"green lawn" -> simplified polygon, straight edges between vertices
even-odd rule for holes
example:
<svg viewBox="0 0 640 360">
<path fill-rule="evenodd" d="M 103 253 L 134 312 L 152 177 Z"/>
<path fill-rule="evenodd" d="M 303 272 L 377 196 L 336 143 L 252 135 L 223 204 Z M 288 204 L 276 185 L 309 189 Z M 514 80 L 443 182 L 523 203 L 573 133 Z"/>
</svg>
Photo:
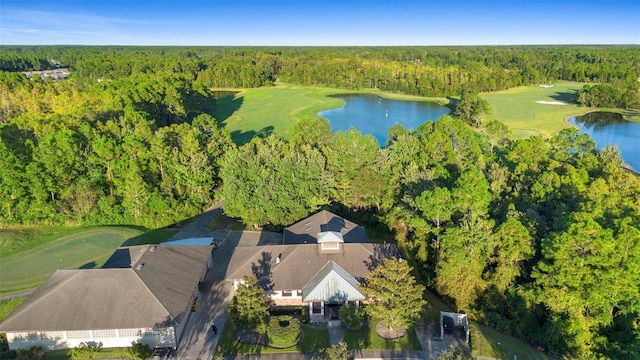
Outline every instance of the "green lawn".
<svg viewBox="0 0 640 360">
<path fill-rule="evenodd" d="M 483 356 L 499 359 L 538 360 L 551 360 L 552 358 L 540 352 L 535 350 L 529 345 L 522 341 L 501 333 L 491 328 L 474 323 L 470 324 L 472 352 L 475 357 Z"/>
<path fill-rule="evenodd" d="M 99 351 L 95 353 L 93 353 L 91 359 L 134 359 L 127 353 L 126 348 L 104 348 Z M 44 355 L 44 360 L 68 360 L 72 359 L 71 349 L 65 349 L 61 350 L 58 350 L 46 352 Z"/>
<path fill-rule="evenodd" d="M 571 102 L 574 95 L 584 84 L 580 83 L 558 83 L 552 87 L 526 86 L 490 93 L 484 93 L 480 96 L 489 102 L 492 110 L 491 118 L 504 123 L 510 127 L 515 137 L 522 138 L 532 135 L 541 135 L 545 137 L 550 137 L 565 128 L 572 127 L 564 120 L 570 116 L 581 115 L 594 110 L 593 108 L 579 107 L 575 105 L 558 105 L 538 103 L 538 101 L 555 102 Z"/>
<path fill-rule="evenodd" d="M 108 258 L 116 248 L 124 244 L 131 245 L 146 243 L 159 243 L 173 235 L 175 231 L 156 230 L 147 232 L 142 228 L 115 226 L 101 226 L 103 227 L 49 228 L 3 229 L 2 246 L 3 254 L 0 266 L 0 293 L 9 293 L 32 289 L 38 286 L 58 269 L 95 268 L 100 267 Z M 9 255 L 5 256 L 4 251 L 5 247 Z"/>
<path fill-rule="evenodd" d="M 317 352 L 330 346 L 328 330 L 326 327 L 318 328 L 302 325 L 303 336 L 297 345 L 284 349 L 276 349 L 259 345 L 250 345 L 237 342 L 235 338 L 236 329 L 232 321 L 228 321 L 225 325 L 218 343 L 218 347 L 220 347 L 224 355 L 254 354 L 271 353 L 277 353 L 300 352 L 304 353 Z"/>
<path fill-rule="evenodd" d="M 274 132 L 285 138 L 289 139 L 292 135 L 293 126 L 302 119 L 316 118 L 318 111 L 339 107 L 345 103 L 341 100 L 330 96 L 331 95 L 353 93 L 374 93 L 382 97 L 400 100 L 435 101 L 446 103 L 446 99 L 437 99 L 403 95 L 378 92 L 370 90 L 359 91 L 327 88 L 283 85 L 273 87 L 255 88 L 244 90 L 232 96 L 224 98 L 218 100 L 215 117 L 230 133 L 235 143 L 240 145 L 250 141 L 255 136 L 266 136 Z"/>
<path fill-rule="evenodd" d="M 408 329 L 406 335 L 398 339 L 392 340 L 388 340 L 381 337 L 376 333 L 375 329 L 379 321 L 373 317 L 368 325 L 357 331 L 344 330 L 343 334 L 343 338 L 350 350 L 391 350 L 395 349 L 410 350 L 421 350 L 421 346 L 413 329 Z"/>
<path fill-rule="evenodd" d="M 26 297 L 17 297 L 19 298 L 14 298 L 9 300 L 1 301 L 0 304 L 0 322 L 1 322 L 9 315 L 21 304 L 26 300 Z"/>
<path fill-rule="evenodd" d="M 215 117 L 231 134 L 234 141 L 241 146 L 255 136 L 266 136 L 271 133 L 276 133 L 288 139 L 292 136 L 293 127 L 299 120 L 317 117 L 319 111 L 342 106 L 343 101 L 329 95 L 356 93 L 371 93 L 390 99 L 413 101 L 434 101 L 446 106 L 449 100 L 442 98 L 433 98 L 387 93 L 371 90 L 350 90 L 314 87 L 295 86 L 283 84 L 273 87 L 247 89 L 225 98 L 219 99 Z M 549 137 L 570 126 L 565 119 L 571 116 L 581 115 L 590 111 L 601 110 L 620 112 L 629 120 L 640 121 L 640 112 L 631 110 L 586 108 L 570 104 L 564 105 L 543 104 L 537 101 L 556 102 L 571 102 L 574 94 L 585 84 L 581 83 L 560 82 L 551 87 L 526 86 L 480 95 L 490 103 L 492 110 L 492 119 L 499 120 L 511 128 L 515 137 L 522 138 L 534 135 Z"/>
<path fill-rule="evenodd" d="M 38 227 L 18 227 L 0 228 L 0 259 L 6 258 L 12 255 L 35 247 L 63 237 L 85 231 L 87 227 L 43 226 Z"/>
</svg>

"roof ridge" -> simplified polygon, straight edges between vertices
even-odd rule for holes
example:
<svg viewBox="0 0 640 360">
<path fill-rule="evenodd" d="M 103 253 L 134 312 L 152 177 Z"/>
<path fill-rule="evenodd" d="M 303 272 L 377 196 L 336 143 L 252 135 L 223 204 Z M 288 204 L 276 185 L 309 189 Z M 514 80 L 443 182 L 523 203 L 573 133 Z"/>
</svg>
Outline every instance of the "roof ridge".
<svg viewBox="0 0 640 360">
<path fill-rule="evenodd" d="M 129 270 L 133 272 L 135 276 L 133 277 L 139 280 L 144 286 L 144 288 L 147 292 L 151 294 L 152 296 L 157 302 L 166 312 L 173 321 L 174 319 L 171 313 L 171 312 L 165 305 L 151 289 L 148 284 L 144 280 L 140 274 L 140 271 L 133 268 L 129 268 L 125 270 Z"/>
<path fill-rule="evenodd" d="M 321 273 L 326 267 L 332 263 L 336 264 L 337 265 L 333 259 L 331 259 L 329 260 L 309 279 L 305 285 L 303 285 L 303 289 L 305 287 Z"/>
</svg>

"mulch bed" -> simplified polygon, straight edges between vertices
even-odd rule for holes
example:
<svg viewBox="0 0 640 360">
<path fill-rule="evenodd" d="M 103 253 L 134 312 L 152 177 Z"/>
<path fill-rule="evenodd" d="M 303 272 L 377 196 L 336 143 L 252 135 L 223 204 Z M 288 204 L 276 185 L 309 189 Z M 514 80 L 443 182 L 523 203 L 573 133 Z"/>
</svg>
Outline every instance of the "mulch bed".
<svg viewBox="0 0 640 360">
<path fill-rule="evenodd" d="M 397 339 L 403 337 L 406 333 L 406 329 L 402 327 L 398 329 L 391 329 L 387 327 L 386 327 L 385 323 L 381 321 L 377 324 L 376 329 L 376 333 L 383 338 L 388 340 L 392 340 Z"/>
</svg>

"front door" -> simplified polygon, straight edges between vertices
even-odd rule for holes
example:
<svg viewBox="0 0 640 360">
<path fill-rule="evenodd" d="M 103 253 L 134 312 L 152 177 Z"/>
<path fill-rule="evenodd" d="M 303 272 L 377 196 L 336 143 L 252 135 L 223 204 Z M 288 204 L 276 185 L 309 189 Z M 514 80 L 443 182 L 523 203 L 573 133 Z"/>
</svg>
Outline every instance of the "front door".
<svg viewBox="0 0 640 360">
<path fill-rule="evenodd" d="M 329 320 L 338 320 L 339 318 L 339 310 L 340 304 L 327 304 L 326 307 L 326 312 L 329 318 Z"/>
</svg>

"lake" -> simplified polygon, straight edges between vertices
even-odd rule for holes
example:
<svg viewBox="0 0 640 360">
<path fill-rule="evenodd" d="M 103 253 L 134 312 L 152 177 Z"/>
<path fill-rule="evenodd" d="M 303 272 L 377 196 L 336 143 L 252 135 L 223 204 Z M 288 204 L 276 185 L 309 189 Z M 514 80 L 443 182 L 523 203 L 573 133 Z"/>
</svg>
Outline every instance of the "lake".
<svg viewBox="0 0 640 360">
<path fill-rule="evenodd" d="M 568 118 L 568 122 L 581 128 L 579 133 L 588 133 L 594 140 L 598 149 L 603 148 L 610 144 L 616 144 L 626 164 L 627 164 L 636 171 L 640 171 L 640 123 L 625 120 L 620 114 L 605 112 L 592 112 L 582 116 Z"/>
<path fill-rule="evenodd" d="M 333 131 L 346 131 L 352 126 L 363 134 L 371 134 L 377 139 L 380 146 L 384 146 L 388 138 L 388 130 L 396 124 L 401 125 L 407 129 L 416 129 L 421 124 L 430 120 L 435 120 L 450 112 L 450 109 L 433 102 L 388 100 L 374 95 L 342 95 L 337 97 L 345 101 L 345 105 L 339 108 L 322 111 L 317 114 L 328 120 Z"/>
</svg>

